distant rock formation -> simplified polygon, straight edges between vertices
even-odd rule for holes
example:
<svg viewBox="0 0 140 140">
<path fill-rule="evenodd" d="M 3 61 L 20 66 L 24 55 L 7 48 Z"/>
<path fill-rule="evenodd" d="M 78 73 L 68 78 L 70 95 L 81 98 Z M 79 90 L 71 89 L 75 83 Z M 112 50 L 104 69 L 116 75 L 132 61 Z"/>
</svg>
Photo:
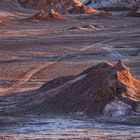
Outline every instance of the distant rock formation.
<svg viewBox="0 0 140 140">
<path fill-rule="evenodd" d="M 53 10 L 51 5 L 51 1 L 43 0 L 36 0 L 35 2 L 36 2 L 35 4 L 37 5 L 39 12 L 36 14 L 24 20 L 25 21 L 40 20 L 44 21 L 47 20 L 58 20 L 63 19 L 63 16 L 59 13 Z M 30 7 L 30 1 L 27 1 L 27 2 L 29 5 Z M 31 6 L 33 1 L 34 2 L 33 0 L 32 2 L 31 0 Z M 47 10 L 46 8 L 47 5 Z"/>
<path fill-rule="evenodd" d="M 96 10 L 90 7 L 88 7 L 82 4 L 83 3 L 79 1 L 81 0 L 52 0 L 50 1 L 51 7 L 51 8 L 59 12 L 64 13 L 76 13 L 80 14 L 78 13 L 85 14 L 102 14 L 107 15 L 109 14 L 103 11 Z M 32 8 L 39 8 L 38 0 L 25 0 L 20 3 L 25 7 Z M 49 8 L 47 2 L 46 3 L 46 11 Z M 48 0 L 43 0 L 46 1 Z"/>
<path fill-rule="evenodd" d="M 138 17 L 140 17 L 140 5 L 138 5 L 138 7 L 137 5 L 133 11 L 129 13 L 129 16 Z"/>
<path fill-rule="evenodd" d="M 40 11 L 34 15 L 28 18 L 22 20 L 25 21 L 29 21 L 38 20 L 42 21 L 55 20 L 60 20 L 65 18 L 60 14 L 57 12 L 55 12 L 52 8 L 50 12 Z"/>
<path fill-rule="evenodd" d="M 50 1 L 52 9 L 59 11 L 68 11 L 76 6 L 82 6 L 83 4 L 79 1 L 81 0 L 52 0 Z M 33 8 L 38 8 L 38 3 L 39 5 L 38 0 L 25 0 L 20 2 L 22 6 L 23 5 L 24 7 Z M 47 4 L 47 0 L 45 0 L 46 2 L 46 10 L 48 8 Z"/>
<path fill-rule="evenodd" d="M 86 4 L 86 5 L 91 7 L 98 8 L 103 8 L 110 9 L 119 10 L 123 9 L 121 10 L 131 8 L 140 2 L 138 1 L 140 0 L 82 0 L 80 1 Z"/>
<path fill-rule="evenodd" d="M 102 10 L 97 10 L 87 6 L 83 5 L 81 6 L 77 6 L 71 9 L 69 12 L 75 14 L 93 14 L 103 16 L 111 16 L 111 13 L 103 11 L 104 10 L 100 11 Z"/>
</svg>

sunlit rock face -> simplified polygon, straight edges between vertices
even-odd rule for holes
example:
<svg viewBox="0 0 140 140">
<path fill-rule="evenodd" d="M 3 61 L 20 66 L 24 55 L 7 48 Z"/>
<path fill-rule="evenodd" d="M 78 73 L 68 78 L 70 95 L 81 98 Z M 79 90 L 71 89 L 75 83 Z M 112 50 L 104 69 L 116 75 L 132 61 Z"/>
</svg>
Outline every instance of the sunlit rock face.
<svg viewBox="0 0 140 140">
<path fill-rule="evenodd" d="M 60 113 L 83 112 L 90 114 L 100 114 L 103 112 L 106 114 L 110 114 L 113 116 L 121 116 L 129 114 L 131 110 L 135 110 L 134 107 L 136 103 L 140 101 L 140 81 L 134 78 L 131 74 L 128 68 L 119 61 L 116 65 L 112 65 L 107 63 L 101 63 L 90 68 L 89 68 L 78 75 L 73 77 L 67 77 L 71 79 L 67 79 L 65 76 L 63 83 L 59 81 L 64 78 L 56 79 L 48 84 L 43 85 L 41 89 L 40 88 L 36 94 L 32 94 L 25 98 L 14 104 L 14 109 L 7 110 L 9 114 L 23 114 L 21 113 L 28 114 L 35 114 Z M 4 110 L 1 112 L 4 113 Z M 117 99 L 117 101 L 113 101 Z"/>
<path fill-rule="evenodd" d="M 52 8 L 50 12 L 40 11 L 34 15 L 28 18 L 24 19 L 24 21 L 28 21 L 31 22 L 35 20 L 42 21 L 55 20 L 60 20 L 64 19 L 62 15 L 57 12 L 55 12 Z"/>
<path fill-rule="evenodd" d="M 51 7 L 56 10 L 63 11 L 68 10 L 66 11 L 70 10 L 70 9 L 75 7 L 76 6 L 82 6 L 82 2 L 81 4 L 80 0 L 52 0 L 51 3 Z M 21 1 L 19 0 L 22 5 L 29 8 L 38 8 L 38 0 L 27 0 Z M 46 1 L 46 8 L 47 6 L 47 0 Z"/>
<path fill-rule="evenodd" d="M 81 2 L 86 3 L 90 6 L 92 7 L 101 8 L 106 7 L 110 7 L 114 8 L 112 7 L 116 8 L 114 7 L 119 8 L 127 8 L 131 7 L 135 5 L 139 2 L 140 2 L 139 0 L 90 0 L 90 3 L 89 1 L 88 3 L 89 0 L 81 0 Z"/>
</svg>

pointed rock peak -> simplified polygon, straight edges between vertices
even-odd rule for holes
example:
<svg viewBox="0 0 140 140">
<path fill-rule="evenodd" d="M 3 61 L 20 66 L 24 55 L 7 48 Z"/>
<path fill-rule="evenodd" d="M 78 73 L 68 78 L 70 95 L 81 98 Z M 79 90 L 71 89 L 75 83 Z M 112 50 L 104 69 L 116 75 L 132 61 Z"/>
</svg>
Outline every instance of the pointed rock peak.
<svg viewBox="0 0 140 140">
<path fill-rule="evenodd" d="M 128 14 L 128 16 L 139 17 L 140 17 L 140 4 L 138 4 L 133 11 Z"/>
<path fill-rule="evenodd" d="M 118 60 L 117 64 L 122 64 L 122 61 L 120 60 Z"/>
<path fill-rule="evenodd" d="M 124 65 L 121 60 L 118 60 L 117 64 L 114 66 L 114 69 L 120 71 L 121 70 L 125 70 L 129 71 L 129 68 Z"/>
<path fill-rule="evenodd" d="M 35 20 L 41 21 L 56 20 L 63 20 L 64 18 L 62 15 L 57 12 L 56 12 L 52 9 L 48 12 L 47 12 L 44 10 L 40 10 L 39 12 L 32 16 L 28 18 L 23 19 L 23 21 L 27 21 L 31 22 Z"/>
</svg>

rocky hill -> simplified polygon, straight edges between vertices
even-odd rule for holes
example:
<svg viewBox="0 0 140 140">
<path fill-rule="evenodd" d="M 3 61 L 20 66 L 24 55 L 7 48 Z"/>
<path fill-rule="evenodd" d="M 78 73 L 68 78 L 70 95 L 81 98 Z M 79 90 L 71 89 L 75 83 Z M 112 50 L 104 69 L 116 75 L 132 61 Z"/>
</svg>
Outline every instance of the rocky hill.
<svg viewBox="0 0 140 140">
<path fill-rule="evenodd" d="M 140 17 L 140 4 L 138 5 L 134 8 L 134 10 L 129 13 L 129 16 L 138 17 Z"/>
<path fill-rule="evenodd" d="M 3 109 L 5 110 L 0 110 L 0 114 L 6 114 L 7 111 L 9 115 L 10 114 L 44 114 L 53 113 L 57 114 L 62 113 L 83 112 L 94 115 L 105 113 L 106 115 L 111 109 L 114 114 L 119 110 L 119 114 L 118 112 L 117 115 L 121 114 L 125 115 L 135 111 L 137 107 L 138 108 L 140 100 L 140 81 L 132 76 L 128 68 L 119 61 L 116 65 L 112 65 L 108 63 L 101 63 L 90 68 L 89 68 L 76 76 L 69 76 L 56 79 L 52 81 L 48 82 L 40 88 L 40 89 L 33 93 L 22 96 L 22 95 L 15 96 L 11 94 L 10 98 L 17 100 L 12 103 L 12 102 Z M 20 99 L 16 99 L 19 96 L 21 96 Z M 137 109 L 138 113 L 140 110 Z M 1 105 L 1 109 L 3 108 Z M 14 109 L 11 108 L 14 107 Z"/>
<path fill-rule="evenodd" d="M 17 0 L 0 0 L 0 10 L 2 10 L 6 11 L 4 10 L 9 11 L 13 11 L 22 10 L 23 8 Z"/>
<path fill-rule="evenodd" d="M 88 14 L 101 14 L 101 15 L 103 14 L 104 16 L 105 12 L 103 11 L 96 10 L 90 7 L 88 7 L 82 4 L 84 3 L 80 2 L 80 0 L 53 0 L 49 3 L 51 4 L 48 4 L 46 0 L 41 1 L 43 2 L 46 10 L 50 9 L 49 5 L 50 5 L 52 9 L 53 9 L 59 12 L 64 13 L 76 13 L 85 14 L 83 13 Z M 20 1 L 20 0 L 18 1 L 22 4 L 21 5 L 27 8 L 32 8 L 39 9 L 39 1 L 37 0 L 28 0 Z"/>
</svg>

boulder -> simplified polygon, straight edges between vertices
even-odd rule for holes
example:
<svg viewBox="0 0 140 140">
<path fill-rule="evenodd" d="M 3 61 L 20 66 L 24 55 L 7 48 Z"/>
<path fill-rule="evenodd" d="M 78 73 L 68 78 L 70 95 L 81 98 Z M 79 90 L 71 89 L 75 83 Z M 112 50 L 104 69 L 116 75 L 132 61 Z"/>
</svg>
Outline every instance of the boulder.
<svg viewBox="0 0 140 140">
<path fill-rule="evenodd" d="M 13 103 L 13 110 L 12 107 L 12 103 L 10 103 L 10 107 L 0 107 L 5 110 L 0 110 L 0 113 L 8 112 L 10 114 L 44 114 L 53 113 L 58 114 L 69 113 L 82 112 L 93 115 L 98 115 L 103 113 L 106 114 L 110 114 L 113 116 L 119 116 L 128 115 L 131 110 L 131 106 L 134 110 L 133 104 L 140 101 L 140 82 L 138 79 L 134 78 L 129 69 L 120 61 L 115 65 L 107 63 L 101 63 L 97 65 L 91 67 L 82 72 L 76 76 L 64 79 L 65 81 L 59 82 L 55 85 L 54 81 L 48 83 L 42 86 L 36 93 L 26 97 L 21 98 L 19 102 Z M 52 85 L 54 82 L 54 86 Z"/>
<path fill-rule="evenodd" d="M 103 110 L 103 114 L 110 117 L 122 117 L 126 116 L 130 114 L 132 110 L 132 107 L 129 105 L 123 102 L 118 100 L 115 100 L 105 106 Z"/>
<path fill-rule="evenodd" d="M 60 20 L 64 19 L 62 15 L 57 12 L 55 12 L 52 8 L 50 12 L 42 11 L 37 12 L 36 14 L 30 17 L 23 19 L 23 21 L 32 21 L 36 20 L 41 21 L 56 20 Z"/>
</svg>

